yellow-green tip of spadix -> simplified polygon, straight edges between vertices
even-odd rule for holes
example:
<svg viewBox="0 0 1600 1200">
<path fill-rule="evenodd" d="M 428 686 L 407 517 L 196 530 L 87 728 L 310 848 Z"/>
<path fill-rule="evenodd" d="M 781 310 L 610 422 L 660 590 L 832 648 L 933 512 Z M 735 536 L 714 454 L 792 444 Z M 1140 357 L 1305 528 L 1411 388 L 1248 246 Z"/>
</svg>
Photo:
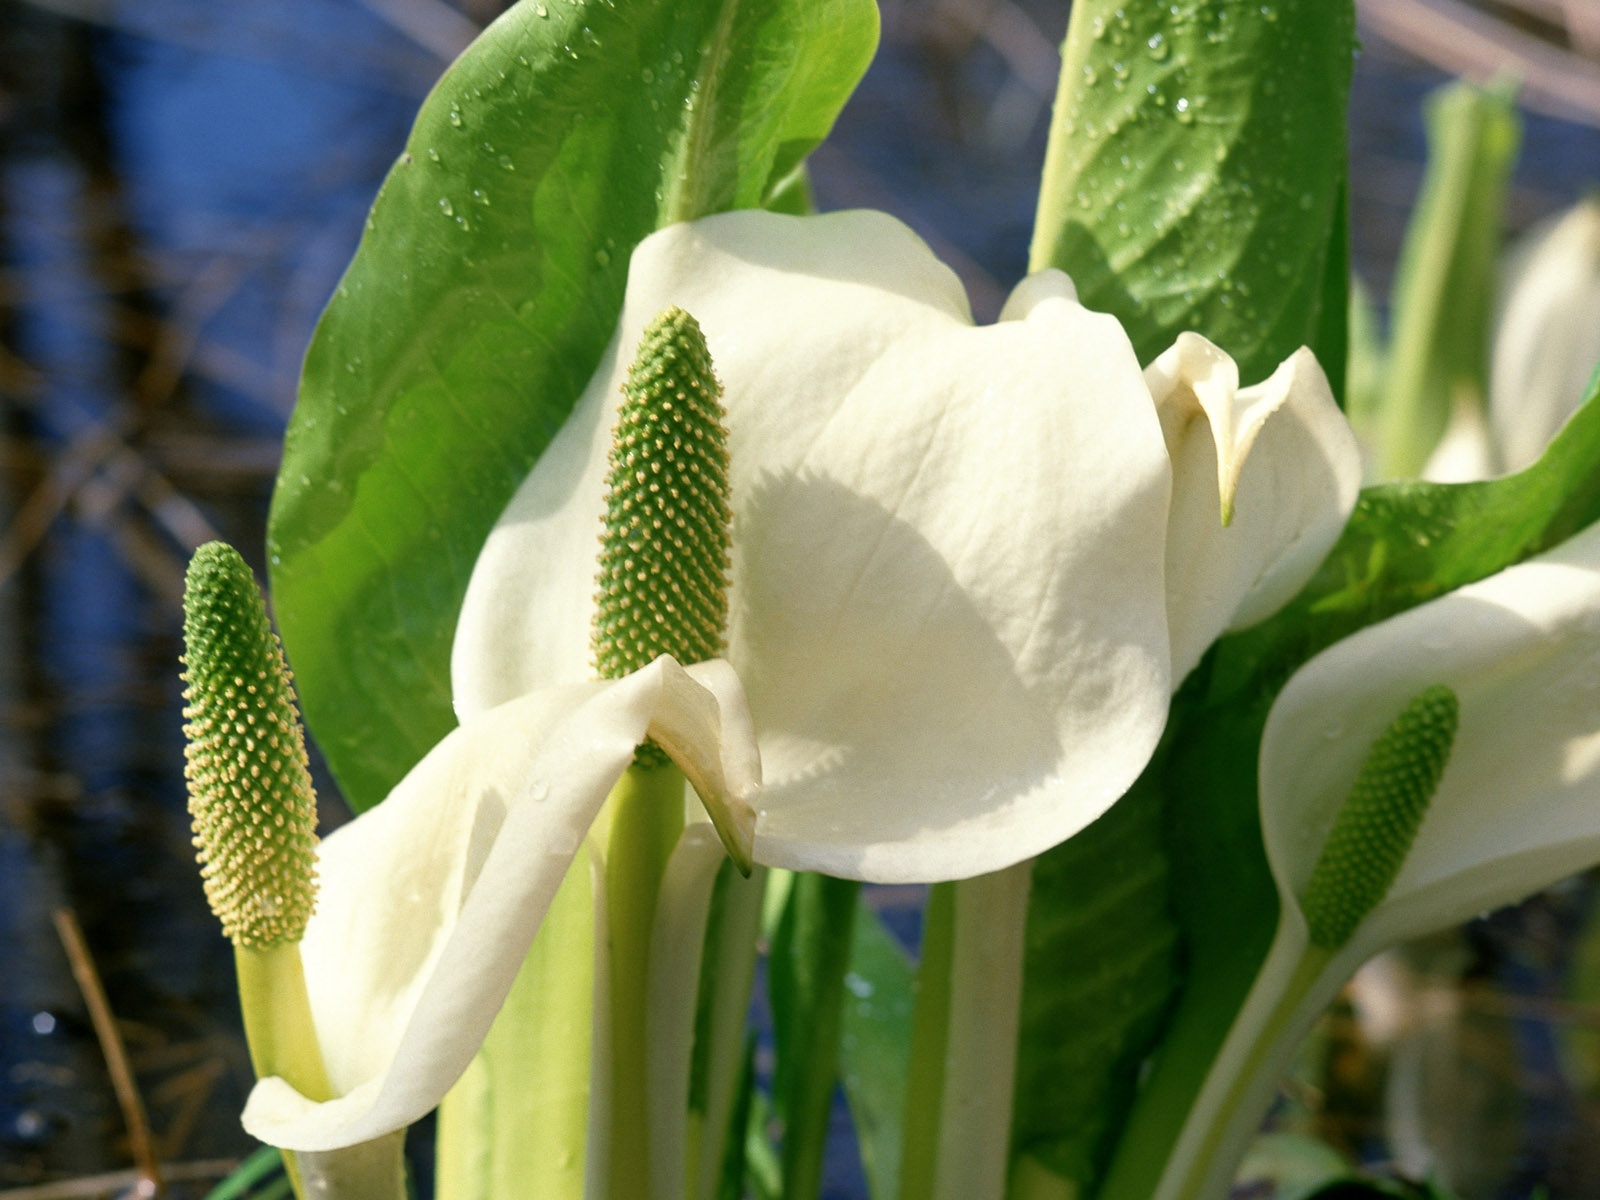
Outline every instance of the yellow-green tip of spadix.
<svg viewBox="0 0 1600 1200">
<path fill-rule="evenodd" d="M 1444 772 L 1459 725 L 1459 702 L 1454 690 L 1440 684 L 1417 694 L 1373 744 L 1327 838 L 1300 900 L 1313 945 L 1335 951 L 1346 943 L 1362 920 L 1382 901 L 1402 867 Z"/>
<path fill-rule="evenodd" d="M 240 948 L 261 948 L 300 941 L 315 904 L 315 799 L 289 674 L 252 573 L 237 552 L 222 542 L 211 542 L 196 551 L 187 571 L 184 605 L 187 765 L 190 809 L 206 895 L 227 936 Z"/>
</svg>

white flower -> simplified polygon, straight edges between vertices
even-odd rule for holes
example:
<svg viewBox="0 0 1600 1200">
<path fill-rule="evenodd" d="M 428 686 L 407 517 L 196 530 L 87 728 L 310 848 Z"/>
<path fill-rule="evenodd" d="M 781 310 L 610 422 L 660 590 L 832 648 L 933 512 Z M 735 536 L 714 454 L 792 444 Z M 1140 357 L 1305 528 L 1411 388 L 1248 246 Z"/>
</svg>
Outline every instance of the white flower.
<svg viewBox="0 0 1600 1200">
<path fill-rule="evenodd" d="M 472 1059 L 500 1008 L 554 894 L 600 807 L 646 735 L 668 750 L 705 796 L 735 805 L 747 802 L 759 787 L 759 764 L 738 682 L 721 661 L 684 669 L 666 657 L 620 681 L 569 684 L 541 690 L 476 716 L 447 737 L 408 774 L 384 802 L 326 838 L 319 849 L 319 903 L 300 946 L 313 1015 L 335 1100 L 314 1104 L 276 1076 L 258 1082 L 243 1114 L 245 1128 L 262 1141 L 300 1151 L 328 1151 L 371 1141 L 409 1124 L 432 1110 Z"/>
<path fill-rule="evenodd" d="M 1143 376 L 1121 325 L 1078 304 L 1069 279 L 1049 270 L 1020 284 L 996 325 L 975 328 L 961 284 L 908 229 L 880 213 L 857 211 L 805 219 L 741 211 L 657 232 L 635 251 L 618 338 L 571 417 L 502 518 L 478 561 L 458 631 L 453 669 L 457 710 L 466 715 L 554 681 L 586 679 L 606 453 L 623 371 L 646 322 L 672 304 L 699 319 L 726 392 L 734 517 L 729 657 L 749 694 L 765 775 L 755 857 L 768 864 L 890 882 L 970 877 L 1025 860 L 1069 837 L 1110 807 L 1143 768 L 1163 727 L 1171 690 L 1221 630 L 1264 617 L 1298 588 L 1342 528 L 1359 480 L 1354 444 L 1309 353 L 1298 355 L 1261 387 L 1239 391 L 1233 362 L 1200 338 L 1186 337 Z M 1236 485 L 1238 520 L 1221 528 Z"/>
<path fill-rule="evenodd" d="M 1260 762 L 1262 833 L 1280 897 L 1281 919 L 1272 948 L 1201 1092 L 1156 1194 L 1160 1200 L 1224 1195 L 1230 1172 L 1261 1118 L 1301 1035 L 1360 963 L 1391 944 L 1450 926 L 1517 900 L 1600 860 L 1600 525 L 1546 554 L 1359 632 L 1312 659 L 1289 682 L 1275 703 L 1264 731 Z M 1313 947 L 1300 899 L 1342 804 L 1372 744 L 1413 698 L 1439 684 L 1454 690 L 1459 702 L 1459 728 L 1439 785 L 1393 884 L 1341 948 Z"/>
<path fill-rule="evenodd" d="M 955 879 L 1031 858 L 1081 829 L 1116 801 L 1143 768 L 1163 728 L 1171 689 L 1221 630 L 1262 617 L 1294 592 L 1336 536 L 1355 497 L 1356 449 L 1309 354 L 1298 355 L 1261 387 L 1239 391 L 1232 362 L 1200 339 L 1185 339 L 1144 378 L 1120 324 L 1081 307 L 1066 276 L 1050 271 L 1023 282 L 996 326 L 974 328 L 959 282 L 906 227 L 878 213 L 852 212 L 817 219 L 734 213 L 660 231 L 635 251 L 618 335 L 573 414 L 505 513 L 477 563 L 458 629 L 452 674 L 461 726 L 380 805 L 325 841 L 318 866 L 323 891 L 302 947 L 316 1025 L 337 1100 L 314 1105 L 278 1078 L 259 1082 L 245 1113 L 246 1128 L 265 1141 L 300 1151 L 330 1151 L 383 1138 L 431 1109 L 472 1058 L 506 994 L 555 891 L 609 791 L 646 734 L 669 751 L 707 802 L 738 813 L 765 775 L 753 853 L 763 863 L 887 881 Z M 622 377 L 644 324 L 673 304 L 699 318 L 726 391 L 734 520 L 727 660 L 681 668 L 669 658 L 614 684 L 591 682 L 590 634 L 607 452 Z"/>
</svg>

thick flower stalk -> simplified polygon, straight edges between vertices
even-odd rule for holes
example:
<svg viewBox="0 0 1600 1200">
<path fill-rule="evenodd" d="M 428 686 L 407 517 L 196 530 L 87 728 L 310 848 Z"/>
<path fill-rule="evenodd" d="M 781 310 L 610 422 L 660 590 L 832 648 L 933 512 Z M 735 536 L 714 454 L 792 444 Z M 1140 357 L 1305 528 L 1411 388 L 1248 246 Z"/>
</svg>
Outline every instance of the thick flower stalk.
<svg viewBox="0 0 1600 1200">
<path fill-rule="evenodd" d="M 1233 1166 L 1254 1133 L 1301 1036 L 1358 966 L 1380 950 L 1515 901 L 1600 860 L 1600 712 L 1595 665 L 1600 641 L 1600 526 L 1593 526 L 1557 549 L 1360 632 L 1310 660 L 1287 684 L 1270 713 L 1260 749 L 1260 792 L 1263 835 L 1282 910 L 1273 946 L 1193 1108 L 1155 1196 L 1160 1200 L 1198 1200 L 1225 1195 Z"/>
</svg>

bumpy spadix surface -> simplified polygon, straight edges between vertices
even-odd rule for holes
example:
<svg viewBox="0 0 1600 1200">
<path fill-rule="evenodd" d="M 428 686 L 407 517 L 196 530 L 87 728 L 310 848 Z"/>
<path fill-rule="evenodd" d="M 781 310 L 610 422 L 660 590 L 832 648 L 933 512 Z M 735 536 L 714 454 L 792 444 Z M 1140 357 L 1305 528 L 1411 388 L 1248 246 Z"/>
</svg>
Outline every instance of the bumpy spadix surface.
<svg viewBox="0 0 1600 1200">
<path fill-rule="evenodd" d="M 961 284 L 904 225 L 870 211 L 800 219 L 743 211 L 661 230 L 635 250 L 617 339 L 571 417 L 503 516 L 477 563 L 458 630 L 452 674 L 458 712 L 469 715 L 543 685 L 589 677 L 596 529 L 603 513 L 608 444 L 628 362 L 647 322 L 670 305 L 696 314 L 722 382 L 728 418 L 733 528 L 727 655 L 749 693 L 766 778 L 754 853 L 764 863 L 887 881 L 960 879 L 1031 857 L 1081 829 L 1115 801 L 1142 769 L 1163 727 L 1171 686 L 1218 634 L 1265 594 L 1280 604 L 1316 564 L 1348 512 L 1336 445 L 1306 437 L 1279 439 L 1294 461 L 1270 470 L 1230 434 L 1233 409 L 1254 399 L 1241 389 L 1212 389 L 1242 516 L 1254 475 L 1267 482 L 1259 525 L 1228 540 L 1202 594 L 1166 586 L 1168 548 L 1177 497 L 1204 492 L 1204 517 L 1222 532 L 1215 445 L 1177 491 L 1167 436 L 1128 339 L 1114 318 L 1082 308 L 1066 276 L 1046 271 L 1020 284 L 996 325 L 975 328 Z M 1296 363 L 1251 428 L 1278 410 L 1326 417 L 1333 406 L 1314 364 Z M 1187 361 L 1168 372 L 1174 393 L 1191 394 Z M 1168 610 L 1185 637 L 1176 674 Z"/>
<path fill-rule="evenodd" d="M 224 543 L 212 541 L 195 552 L 187 572 L 184 604 L 187 764 L 190 806 L 206 895 L 228 938 L 241 947 L 264 947 L 300 940 L 315 903 L 316 807 L 301 728 L 286 665 L 253 575 L 238 553 Z"/>
<path fill-rule="evenodd" d="M 593 641 L 596 669 L 602 678 L 621 678 L 665 653 L 682 662 L 702 662 L 719 655 L 726 623 L 730 515 L 726 437 L 719 387 L 699 323 L 681 308 L 668 308 L 648 324 L 628 372 L 623 402 L 612 432 L 604 516 L 600 538 Z"/>
<path fill-rule="evenodd" d="M 1459 702 L 1450 688 L 1434 685 L 1413 698 L 1374 743 L 1343 804 L 1300 898 L 1312 944 L 1334 951 L 1343 946 L 1363 918 L 1383 899 L 1409 852 L 1447 762 L 1459 721 Z"/>
</svg>

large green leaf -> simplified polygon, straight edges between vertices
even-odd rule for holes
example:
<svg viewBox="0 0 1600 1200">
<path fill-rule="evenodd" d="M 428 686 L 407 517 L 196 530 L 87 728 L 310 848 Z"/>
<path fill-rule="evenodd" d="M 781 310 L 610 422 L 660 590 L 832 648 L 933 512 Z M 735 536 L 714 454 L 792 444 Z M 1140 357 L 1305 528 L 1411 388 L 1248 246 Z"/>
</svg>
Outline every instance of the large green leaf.
<svg viewBox="0 0 1600 1200">
<path fill-rule="evenodd" d="M 1276 896 L 1261 844 L 1255 771 L 1260 737 L 1272 701 L 1294 670 L 1314 654 L 1345 636 L 1550 548 L 1600 518 L 1600 384 L 1596 380 L 1587 402 L 1537 464 L 1516 476 L 1465 485 L 1395 484 L 1365 490 L 1341 539 L 1313 580 L 1288 607 L 1264 625 L 1223 639 L 1186 685 L 1175 704 L 1166 759 L 1154 766 L 1152 783 L 1166 794 L 1174 911 L 1183 929 L 1187 971 L 1184 989 L 1114 1156 L 1100 1200 L 1141 1200 L 1148 1197 L 1194 1097 L 1261 963 L 1277 919 Z"/>
<path fill-rule="evenodd" d="M 1342 345 L 1318 345 L 1318 333 L 1336 334 L 1343 318 L 1345 271 L 1336 234 L 1345 160 L 1345 109 L 1354 51 L 1354 12 L 1350 0 L 1200 0 L 1139 4 L 1118 0 L 1079 0 L 1073 5 L 1034 235 L 1033 266 L 1059 266 L 1073 275 L 1085 304 L 1117 314 L 1128 329 L 1142 360 L 1153 358 L 1186 328 L 1201 332 L 1234 355 L 1246 380 L 1260 379 L 1301 344 L 1311 344 L 1325 360 L 1342 364 Z M 1338 308 L 1331 323 L 1320 320 L 1324 305 Z"/>
<path fill-rule="evenodd" d="M 612 333 L 632 246 L 662 224 L 723 209 L 761 205 L 827 130 L 864 69 L 876 43 L 877 15 L 872 0 L 522 0 L 482 35 L 435 87 L 372 210 L 364 239 L 310 346 L 273 506 L 268 539 L 277 618 L 300 684 L 306 717 L 353 805 L 373 804 L 451 725 L 447 660 L 454 621 L 477 552 L 498 513 L 566 416 Z"/>
<path fill-rule="evenodd" d="M 1205 333 L 1235 356 L 1246 379 L 1262 377 L 1302 344 L 1314 345 L 1337 384 L 1343 377 L 1347 277 L 1344 181 L 1344 112 L 1351 71 L 1355 17 L 1349 2 L 1123 4 L 1116 0 L 1079 0 L 1072 11 L 1033 247 L 1034 266 L 1060 266 L 1074 277 L 1084 302 L 1120 316 L 1144 360 L 1158 354 L 1185 328 Z M 1093 827 L 1040 860 L 1031 904 L 1015 1127 L 1019 1190 L 1069 1186 L 1088 1195 L 1112 1148 L 1164 1010 L 1182 979 L 1176 923 L 1166 900 L 1169 877 L 1210 835 L 1179 851 L 1168 851 L 1167 813 L 1175 804 L 1165 774 L 1153 767 L 1131 796 Z"/>
</svg>

